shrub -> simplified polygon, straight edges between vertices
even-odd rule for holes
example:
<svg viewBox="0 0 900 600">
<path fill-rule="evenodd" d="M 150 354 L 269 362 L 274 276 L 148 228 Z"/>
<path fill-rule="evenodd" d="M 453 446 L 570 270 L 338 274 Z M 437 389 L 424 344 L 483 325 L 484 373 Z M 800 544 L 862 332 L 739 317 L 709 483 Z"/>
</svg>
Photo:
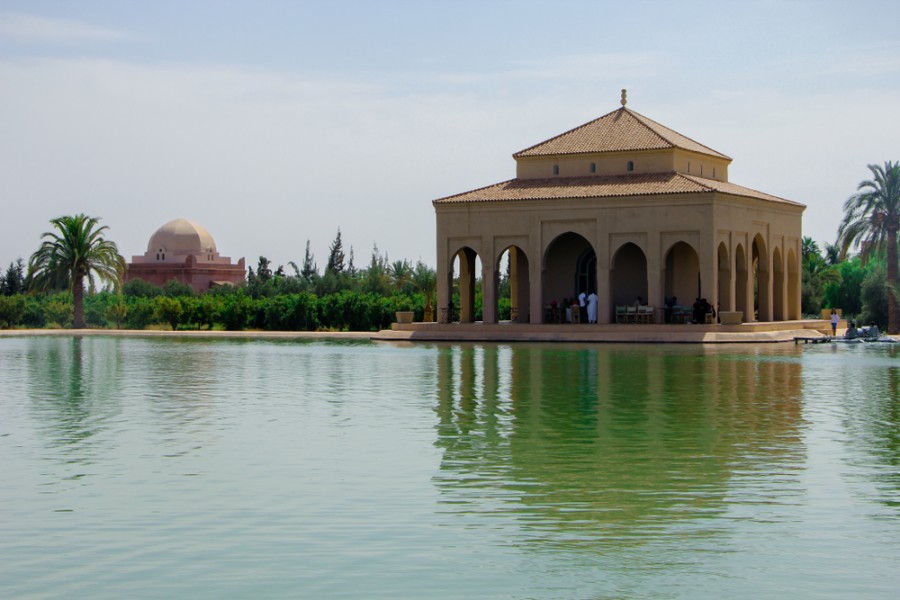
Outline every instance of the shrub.
<svg viewBox="0 0 900 600">
<path fill-rule="evenodd" d="M 124 284 L 123 289 L 123 295 L 130 297 L 135 297 L 152 298 L 162 294 L 162 289 L 157 286 L 139 278 L 136 278 Z"/>
<path fill-rule="evenodd" d="M 151 299 L 144 297 L 132 297 L 128 303 L 127 313 L 125 321 L 127 327 L 131 329 L 144 329 L 149 325 L 154 322 L 154 309 Z"/>
<path fill-rule="evenodd" d="M 162 294 L 170 298 L 181 297 L 191 297 L 195 295 L 195 292 L 192 286 L 180 282 L 176 280 L 169 280 L 162 286 L 161 290 Z"/>
<path fill-rule="evenodd" d="M 314 330 L 319 326 L 317 300 L 314 295 L 307 293 L 281 295 L 265 299 L 262 303 L 262 308 L 264 315 L 264 328 L 270 330 L 290 330 L 295 331 Z"/>
<path fill-rule="evenodd" d="M 863 281 L 860 292 L 862 307 L 859 324 L 875 323 L 882 329 L 886 329 L 888 321 L 888 288 L 884 265 L 878 265 L 867 273 Z"/>
<path fill-rule="evenodd" d="M 5 328 L 11 328 L 20 324 L 25 314 L 26 305 L 24 296 L 17 295 L 5 296 L 0 295 L 0 327 Z"/>
<path fill-rule="evenodd" d="M 74 317 L 73 305 L 71 297 L 67 294 L 57 294 L 54 296 L 49 297 L 43 307 L 46 322 L 52 325 L 56 325 L 60 327 L 71 327 Z"/>
<path fill-rule="evenodd" d="M 184 312 L 181 302 L 176 298 L 165 296 L 159 296 L 153 299 L 153 307 L 155 320 L 158 322 L 163 322 L 167 323 L 171 326 L 172 330 L 176 330 Z"/>
<path fill-rule="evenodd" d="M 237 292 L 223 297 L 216 314 L 216 322 L 220 323 L 228 330 L 241 330 L 247 327 L 251 316 L 255 308 L 253 301 L 240 290 Z"/>
</svg>

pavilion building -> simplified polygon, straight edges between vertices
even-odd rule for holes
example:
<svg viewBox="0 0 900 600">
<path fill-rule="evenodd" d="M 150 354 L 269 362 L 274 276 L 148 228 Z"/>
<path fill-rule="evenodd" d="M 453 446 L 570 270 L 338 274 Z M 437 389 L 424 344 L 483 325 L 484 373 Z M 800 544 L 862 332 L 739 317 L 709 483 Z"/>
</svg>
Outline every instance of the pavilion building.
<svg viewBox="0 0 900 600">
<path fill-rule="evenodd" d="M 205 228 L 187 219 L 179 218 L 164 224 L 151 236 L 144 256 L 132 256 L 132 262 L 127 265 L 125 282 L 139 278 L 153 284 L 161 286 L 167 282 L 173 280 L 192 287 L 198 293 L 219 285 L 238 285 L 245 280 L 245 262 L 243 257 L 236 264 L 232 264 L 231 259 L 218 253 L 214 239 Z"/>
<path fill-rule="evenodd" d="M 514 154 L 516 178 L 434 201 L 437 237 L 437 299 L 441 320 L 446 322 L 455 281 L 458 276 L 460 322 L 475 321 L 476 258 L 480 261 L 483 290 L 482 321 L 490 324 L 498 321 L 498 286 L 502 258 L 508 251 L 511 315 L 513 321 L 539 323 L 545 320 L 545 307 L 554 300 L 577 297 L 580 292 L 597 292 L 599 323 L 615 322 L 615 306 L 633 304 L 637 297 L 659 309 L 673 296 L 688 306 L 701 296 L 720 311 L 740 312 L 744 321 L 777 321 L 801 319 L 800 289 L 801 221 L 805 205 L 731 183 L 728 178 L 729 157 L 627 108 L 624 89 L 620 109 Z M 662 322 L 662 310 L 655 311 L 653 321 Z"/>
</svg>

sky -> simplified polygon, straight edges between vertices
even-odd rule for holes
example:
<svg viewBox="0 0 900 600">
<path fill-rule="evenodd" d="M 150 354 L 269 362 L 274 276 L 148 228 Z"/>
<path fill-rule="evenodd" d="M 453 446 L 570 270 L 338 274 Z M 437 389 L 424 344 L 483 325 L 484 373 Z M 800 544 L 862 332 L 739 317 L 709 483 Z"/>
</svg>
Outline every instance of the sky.
<svg viewBox="0 0 900 600">
<path fill-rule="evenodd" d="M 620 89 L 628 89 L 628 107 L 733 158 L 729 181 L 806 204 L 802 233 L 821 243 L 834 242 L 844 202 L 870 174 L 866 166 L 900 159 L 900 3 L 889 1 L 571 1 L 256 1 L 0 0 L 0 266 L 35 252 L 53 217 L 82 213 L 98 217 L 127 260 L 144 253 L 151 234 L 164 223 L 183 216 L 211 232 L 221 254 L 255 265 L 262 254 L 276 265 L 302 264 L 307 240 L 321 271 L 338 230 L 357 267 L 368 265 L 374 247 L 390 258 L 436 264 L 434 200 L 515 177 L 514 153 L 619 108 Z"/>
</svg>

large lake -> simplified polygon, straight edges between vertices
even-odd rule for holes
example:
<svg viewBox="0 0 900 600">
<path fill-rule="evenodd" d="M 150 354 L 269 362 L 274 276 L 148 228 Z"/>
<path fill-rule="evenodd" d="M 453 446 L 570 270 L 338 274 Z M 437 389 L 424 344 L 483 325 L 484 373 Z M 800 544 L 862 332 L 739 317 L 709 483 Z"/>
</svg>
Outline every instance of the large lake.
<svg viewBox="0 0 900 600">
<path fill-rule="evenodd" d="M 0 337 L 0 596 L 7 598 L 654 598 L 896 598 L 900 587 L 900 352 L 893 346 L 872 344 L 799 346 L 401 345 L 354 342 L 152 339 L 121 337 Z"/>
</svg>

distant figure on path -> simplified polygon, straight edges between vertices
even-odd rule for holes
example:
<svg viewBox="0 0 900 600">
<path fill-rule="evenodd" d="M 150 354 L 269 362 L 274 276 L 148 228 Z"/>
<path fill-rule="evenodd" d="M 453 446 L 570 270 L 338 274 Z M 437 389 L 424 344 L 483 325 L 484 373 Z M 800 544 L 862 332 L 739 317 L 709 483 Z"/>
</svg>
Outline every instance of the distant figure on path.
<svg viewBox="0 0 900 600">
<path fill-rule="evenodd" d="M 587 299 L 587 305 L 588 323 L 597 323 L 598 319 L 598 297 L 595 292 L 592 291 Z"/>
<path fill-rule="evenodd" d="M 837 313 L 836 309 L 832 308 L 831 311 L 831 320 L 832 336 L 836 336 L 836 329 L 839 322 L 840 317 Z"/>
</svg>

